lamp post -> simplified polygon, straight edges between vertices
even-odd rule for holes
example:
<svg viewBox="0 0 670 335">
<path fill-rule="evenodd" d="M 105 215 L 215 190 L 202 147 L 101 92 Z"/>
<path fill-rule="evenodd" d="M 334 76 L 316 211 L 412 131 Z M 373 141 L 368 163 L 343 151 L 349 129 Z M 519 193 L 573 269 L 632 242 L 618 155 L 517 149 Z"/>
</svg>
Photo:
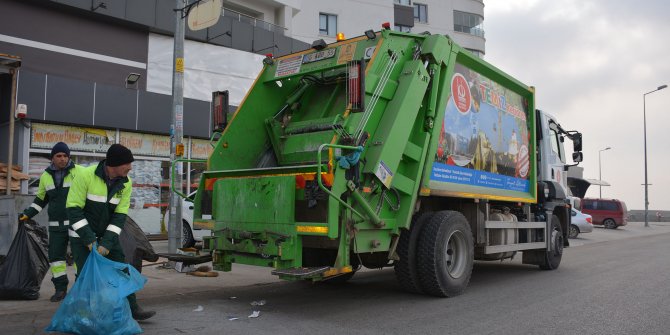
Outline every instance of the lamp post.
<svg viewBox="0 0 670 335">
<path fill-rule="evenodd" d="M 656 89 L 649 92 L 643 94 L 643 111 L 644 133 L 644 170 L 645 177 L 644 175 L 645 197 L 645 227 L 649 227 L 648 218 L 648 204 L 649 206 L 648 197 L 648 179 L 647 156 L 647 147 L 646 124 L 646 95 L 650 94 L 668 87 L 665 84 L 660 86 Z"/>
<path fill-rule="evenodd" d="M 601 153 L 604 151 L 610 150 L 611 148 L 612 147 L 607 147 L 607 148 L 600 150 L 599 151 L 599 180 L 601 183 L 602 184 L 602 178 L 601 161 Z M 602 198 L 602 186 L 603 185 L 599 185 L 599 198 Z"/>
</svg>

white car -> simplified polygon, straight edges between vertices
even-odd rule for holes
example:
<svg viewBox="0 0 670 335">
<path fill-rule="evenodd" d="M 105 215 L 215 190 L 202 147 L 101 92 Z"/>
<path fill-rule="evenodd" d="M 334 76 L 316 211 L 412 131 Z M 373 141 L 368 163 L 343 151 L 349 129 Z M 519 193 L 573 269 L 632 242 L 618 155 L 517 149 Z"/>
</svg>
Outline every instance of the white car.
<svg viewBox="0 0 670 335">
<path fill-rule="evenodd" d="M 581 233 L 589 233 L 593 231 L 592 218 L 590 214 L 585 214 L 578 210 L 573 208 L 571 212 L 572 217 L 569 232 L 569 238 L 575 238 Z"/>
<path fill-rule="evenodd" d="M 182 248 L 194 247 L 195 243 L 203 240 L 203 236 L 211 236 L 211 230 L 207 229 L 199 229 L 193 227 L 193 214 L 194 206 L 193 202 L 196 192 L 190 193 L 187 198 L 182 198 Z M 165 222 L 168 222 L 169 213 L 166 212 Z"/>
</svg>

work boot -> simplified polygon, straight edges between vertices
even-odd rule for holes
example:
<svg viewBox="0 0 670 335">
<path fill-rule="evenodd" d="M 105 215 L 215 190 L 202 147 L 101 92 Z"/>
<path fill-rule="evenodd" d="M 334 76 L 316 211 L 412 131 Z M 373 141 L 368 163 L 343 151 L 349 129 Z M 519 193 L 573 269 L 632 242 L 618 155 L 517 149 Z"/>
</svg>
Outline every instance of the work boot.
<svg viewBox="0 0 670 335">
<path fill-rule="evenodd" d="M 141 308 L 142 307 L 137 306 L 133 311 L 132 309 L 132 316 L 134 320 L 140 321 L 148 319 L 154 316 L 157 313 L 154 311 L 146 311 Z"/>
<path fill-rule="evenodd" d="M 60 291 L 58 289 L 50 299 L 51 302 L 58 302 L 62 300 L 63 300 L 66 295 L 66 291 Z"/>
</svg>

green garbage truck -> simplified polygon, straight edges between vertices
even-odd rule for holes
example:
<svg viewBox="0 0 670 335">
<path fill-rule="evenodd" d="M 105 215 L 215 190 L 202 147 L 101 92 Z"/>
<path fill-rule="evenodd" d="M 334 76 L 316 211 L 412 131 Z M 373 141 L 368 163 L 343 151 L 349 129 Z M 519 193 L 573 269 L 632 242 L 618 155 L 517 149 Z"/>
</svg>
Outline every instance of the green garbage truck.
<svg viewBox="0 0 670 335">
<path fill-rule="evenodd" d="M 233 263 L 268 267 L 272 273 L 286 280 L 345 281 L 362 268 L 394 267 L 400 286 L 409 291 L 443 297 L 461 294 L 469 284 L 474 260 L 502 260 L 522 252 L 523 263 L 549 270 L 559 267 L 570 224 L 564 138 L 571 139 L 574 145 L 573 161 L 582 161 L 580 132 L 565 130 L 552 116 L 535 109 L 534 90 L 454 43 L 448 36 L 400 33 L 386 29 L 330 44 L 318 40 L 308 50 L 276 58 L 266 55 L 264 67 L 229 122 L 221 123 L 222 100 L 217 95 L 213 104 L 217 134 L 194 200 L 194 225 L 213 232 L 203 240 L 203 248 L 211 253 L 215 270 L 231 272 Z"/>
</svg>

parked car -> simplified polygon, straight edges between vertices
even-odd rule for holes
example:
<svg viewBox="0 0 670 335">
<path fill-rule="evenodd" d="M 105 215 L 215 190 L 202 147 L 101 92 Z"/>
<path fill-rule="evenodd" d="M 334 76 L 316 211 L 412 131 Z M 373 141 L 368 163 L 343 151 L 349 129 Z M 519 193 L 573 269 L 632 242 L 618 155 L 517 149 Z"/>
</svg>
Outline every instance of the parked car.
<svg viewBox="0 0 670 335">
<path fill-rule="evenodd" d="M 571 225 L 569 229 L 569 238 L 575 238 L 581 233 L 589 233 L 593 231 L 592 219 L 592 215 L 585 214 L 578 210 L 573 208 L 571 211 L 572 218 L 571 221 Z"/>
<path fill-rule="evenodd" d="M 595 225 L 601 225 L 609 229 L 615 229 L 621 226 L 625 226 L 628 221 L 627 216 L 628 218 L 627 208 L 624 202 L 616 199 L 592 199 L 584 198 L 581 203 L 581 210 L 584 214 L 588 214 L 592 216 L 594 226 Z"/>
<path fill-rule="evenodd" d="M 194 206 L 193 202 L 196 192 L 194 191 L 187 196 L 189 197 L 181 199 L 182 203 L 182 248 L 186 248 L 193 247 L 196 242 L 202 241 L 202 237 L 211 235 L 211 230 L 205 229 L 194 228 L 193 223 L 193 214 Z M 169 212 L 166 212 L 164 219 L 167 225 Z"/>
</svg>

